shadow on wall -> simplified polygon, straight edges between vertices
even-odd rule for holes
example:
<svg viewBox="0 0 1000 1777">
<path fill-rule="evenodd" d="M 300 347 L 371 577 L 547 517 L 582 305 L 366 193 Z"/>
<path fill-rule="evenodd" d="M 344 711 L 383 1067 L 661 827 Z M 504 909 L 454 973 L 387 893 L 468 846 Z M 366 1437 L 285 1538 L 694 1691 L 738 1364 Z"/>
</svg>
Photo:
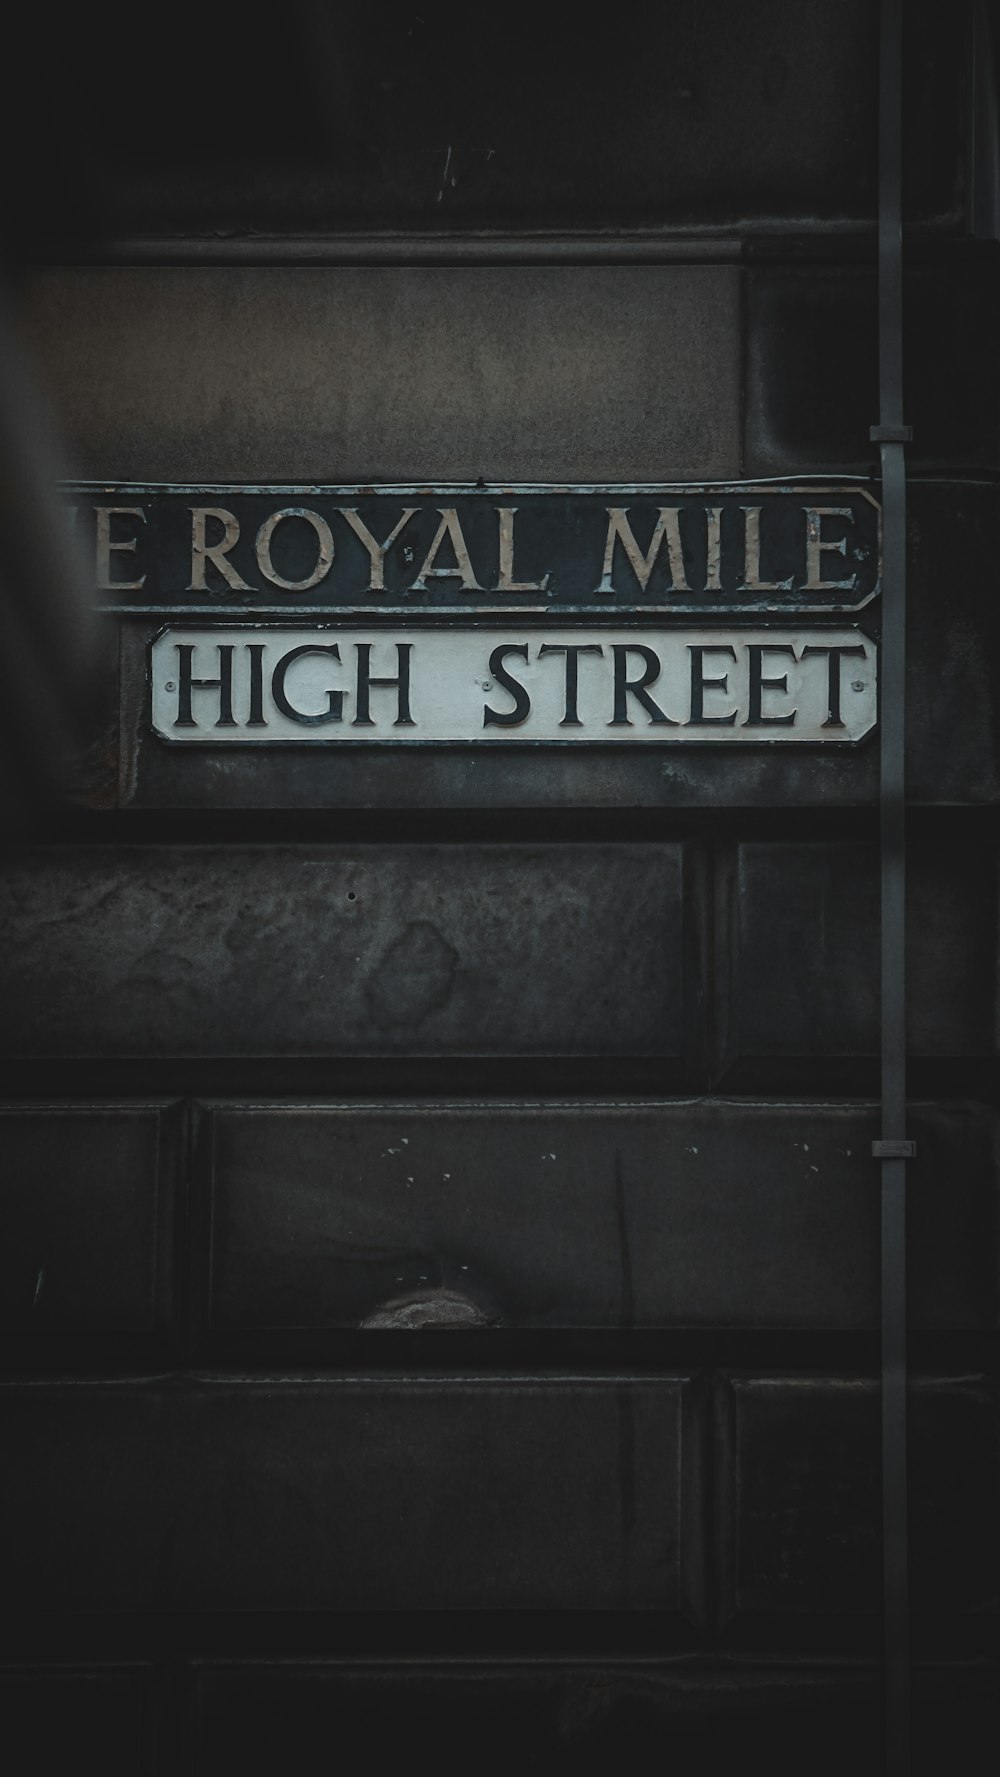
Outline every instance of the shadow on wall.
<svg viewBox="0 0 1000 1777">
<path fill-rule="evenodd" d="M 101 654 L 111 639 L 93 609 L 93 601 L 68 514 L 56 488 L 67 472 L 57 437 L 18 337 L 14 313 L 5 293 L 0 293 L 0 811 L 21 815 L 70 795 L 95 712 Z"/>
</svg>

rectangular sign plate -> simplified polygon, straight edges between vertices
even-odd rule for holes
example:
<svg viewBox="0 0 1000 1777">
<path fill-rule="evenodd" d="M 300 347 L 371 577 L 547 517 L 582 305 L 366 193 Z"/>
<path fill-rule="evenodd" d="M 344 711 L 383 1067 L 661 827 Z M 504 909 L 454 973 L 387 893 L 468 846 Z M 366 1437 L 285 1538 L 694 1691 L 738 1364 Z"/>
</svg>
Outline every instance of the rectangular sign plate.
<svg viewBox="0 0 1000 1777">
<path fill-rule="evenodd" d="M 98 602 L 117 613 L 275 617 L 403 615 L 413 617 L 540 614 L 558 621 L 636 613 L 650 617 L 837 613 L 861 609 L 880 591 L 880 509 L 867 487 L 805 481 L 782 484 L 587 486 L 178 486 L 77 484 L 66 490 L 77 533 L 93 565 Z"/>
<path fill-rule="evenodd" d="M 153 731 L 165 742 L 191 746 L 306 744 L 695 743 L 856 742 L 872 729 L 877 717 L 876 646 L 860 629 L 628 627 L 344 626 L 195 626 L 163 630 L 150 647 Z"/>
</svg>

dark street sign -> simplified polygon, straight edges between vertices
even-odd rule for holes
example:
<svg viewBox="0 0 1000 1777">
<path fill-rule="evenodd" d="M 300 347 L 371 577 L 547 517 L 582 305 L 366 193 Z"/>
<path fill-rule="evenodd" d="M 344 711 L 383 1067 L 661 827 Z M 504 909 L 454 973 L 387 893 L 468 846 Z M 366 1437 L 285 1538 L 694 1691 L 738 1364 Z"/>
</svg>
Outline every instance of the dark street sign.
<svg viewBox="0 0 1000 1777">
<path fill-rule="evenodd" d="M 66 490 L 78 532 L 91 559 L 99 605 L 116 612 L 276 616 L 475 615 L 569 618 L 637 613 L 658 617 L 829 613 L 858 610 L 879 592 L 881 513 L 866 487 L 805 481 L 781 484 L 503 487 L 291 486 L 252 487 L 77 484 Z"/>
</svg>

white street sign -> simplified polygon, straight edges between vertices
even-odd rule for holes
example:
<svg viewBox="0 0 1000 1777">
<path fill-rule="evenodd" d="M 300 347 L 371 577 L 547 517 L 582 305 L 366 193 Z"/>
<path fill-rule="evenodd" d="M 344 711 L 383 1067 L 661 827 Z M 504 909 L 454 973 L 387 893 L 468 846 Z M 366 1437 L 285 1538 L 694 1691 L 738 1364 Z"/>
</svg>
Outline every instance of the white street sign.
<svg viewBox="0 0 1000 1777">
<path fill-rule="evenodd" d="M 857 627 L 537 628 L 508 623 L 501 627 L 192 626 L 166 629 L 151 646 L 152 726 L 162 740 L 183 745 L 426 743 L 677 744 L 746 745 L 859 741 L 877 719 L 876 644 Z"/>
</svg>

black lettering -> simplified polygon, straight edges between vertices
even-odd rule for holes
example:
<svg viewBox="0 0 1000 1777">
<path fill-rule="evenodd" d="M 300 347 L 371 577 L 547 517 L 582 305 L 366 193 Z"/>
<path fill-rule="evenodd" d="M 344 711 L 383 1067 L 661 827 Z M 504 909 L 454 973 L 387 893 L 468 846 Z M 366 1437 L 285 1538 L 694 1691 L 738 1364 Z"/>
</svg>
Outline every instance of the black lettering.
<svg viewBox="0 0 1000 1777">
<path fill-rule="evenodd" d="M 729 644 L 688 645 L 691 658 L 691 706 L 689 725 L 735 725 L 737 717 L 737 710 L 725 715 L 704 715 L 704 692 L 708 689 L 728 690 L 728 671 L 718 678 L 706 679 L 704 675 L 704 657 L 707 653 L 715 652 L 729 655 L 734 662 L 737 658 L 735 649 Z"/>
<path fill-rule="evenodd" d="M 372 678 L 370 671 L 371 643 L 357 643 L 357 713 L 351 725 L 376 725 L 370 713 L 370 691 L 375 688 L 397 689 L 397 713 L 393 726 L 415 726 L 410 711 L 409 699 L 410 689 L 410 667 L 411 643 L 396 643 L 398 671 L 397 677 Z"/>
<path fill-rule="evenodd" d="M 267 725 L 263 712 L 263 662 L 264 645 L 260 643 L 247 644 L 247 649 L 250 659 L 250 704 L 247 726 L 259 727 Z"/>
<path fill-rule="evenodd" d="M 339 662 L 340 654 L 338 645 L 305 644 L 291 650 L 279 660 L 272 674 L 271 692 L 275 705 L 283 715 L 304 726 L 316 726 L 342 721 L 344 691 L 328 689 L 328 710 L 315 714 L 302 713 L 290 703 L 285 688 L 286 672 L 293 661 L 310 654 L 327 654 Z"/>
<path fill-rule="evenodd" d="M 652 648 L 639 644 L 616 644 L 611 648 L 614 659 L 614 715 L 609 725 L 632 725 L 628 712 L 628 697 L 633 696 L 647 714 L 650 724 L 677 725 L 659 707 L 646 689 L 660 677 L 661 665 L 659 657 Z M 637 679 L 628 679 L 628 657 L 631 653 L 641 656 L 644 664 Z"/>
<path fill-rule="evenodd" d="M 192 714 L 192 691 L 214 689 L 219 691 L 219 717 L 215 724 L 216 728 L 237 726 L 232 709 L 232 670 L 233 644 L 218 644 L 219 664 L 219 677 L 215 679 L 197 679 L 192 676 L 193 644 L 175 644 L 178 656 L 178 713 L 174 726 L 198 726 Z"/>
<path fill-rule="evenodd" d="M 866 657 L 863 645 L 844 646 L 838 645 L 812 645 L 802 648 L 802 658 L 815 655 L 828 656 L 828 714 L 823 727 L 845 727 L 841 717 L 841 660 L 846 657 Z"/>
<path fill-rule="evenodd" d="M 503 644 L 493 649 L 489 657 L 488 670 L 502 688 L 514 698 L 514 710 L 505 713 L 497 712 L 488 705 L 484 706 L 483 727 L 496 726 L 514 726 L 524 721 L 530 713 L 531 705 L 530 697 L 524 686 L 505 670 L 504 663 L 505 657 L 510 654 L 520 655 L 527 663 L 528 644 Z"/>
<path fill-rule="evenodd" d="M 598 644 L 583 645 L 579 644 L 566 645 L 544 644 L 539 649 L 539 657 L 551 654 L 563 654 L 566 660 L 565 677 L 565 712 L 559 726 L 582 726 L 578 714 L 578 661 L 581 654 L 603 655 L 603 647 Z"/>
<path fill-rule="evenodd" d="M 764 678 L 762 674 L 762 662 L 764 653 L 785 654 L 795 661 L 797 657 L 793 645 L 770 643 L 766 644 L 747 644 L 749 683 L 749 710 L 744 726 L 782 725 L 789 726 L 795 723 L 797 711 L 776 715 L 762 713 L 762 694 L 764 690 L 779 690 L 787 693 L 787 674 L 778 677 Z"/>
</svg>

